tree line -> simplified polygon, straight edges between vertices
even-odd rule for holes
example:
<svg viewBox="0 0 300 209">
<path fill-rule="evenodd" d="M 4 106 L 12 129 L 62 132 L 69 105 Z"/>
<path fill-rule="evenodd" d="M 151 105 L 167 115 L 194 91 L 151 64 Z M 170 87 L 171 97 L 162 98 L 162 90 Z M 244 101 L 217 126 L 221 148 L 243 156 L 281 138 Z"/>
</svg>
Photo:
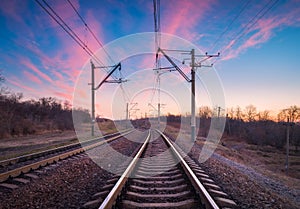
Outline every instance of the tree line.
<svg viewBox="0 0 300 209">
<path fill-rule="evenodd" d="M 4 81 L 4 77 L 0 75 L 0 121 L 0 138 L 14 136 L 33 134 L 46 131 L 61 130 L 73 130 L 72 109 L 71 104 L 67 101 L 62 102 L 52 97 L 45 97 L 35 100 L 32 99 L 23 101 L 23 93 L 16 93 L 9 91 L 5 86 L 1 85 Z M 81 114 L 83 118 L 86 118 L 86 121 L 90 121 L 90 116 L 87 110 L 80 109 L 76 109 L 77 113 Z"/>
<path fill-rule="evenodd" d="M 238 106 L 235 108 L 228 108 L 227 111 L 219 111 L 219 108 L 210 109 L 209 107 L 203 107 L 199 108 L 199 112 L 200 122 L 205 129 L 200 135 L 205 136 L 209 127 L 211 117 L 226 117 L 225 135 L 232 136 L 245 139 L 248 143 L 260 145 L 270 145 L 279 148 L 283 148 L 286 144 L 286 134 L 287 126 L 289 126 L 290 131 L 289 135 L 290 139 L 290 144 L 295 146 L 297 151 L 300 144 L 300 107 L 294 105 L 284 109 L 280 110 L 276 117 L 272 116 L 268 110 L 260 111 L 253 105 L 248 105 L 243 109 Z"/>
<path fill-rule="evenodd" d="M 300 145 L 300 107 L 294 105 L 280 111 L 275 118 L 270 113 L 268 110 L 261 111 L 257 111 L 257 108 L 253 105 L 248 105 L 243 109 L 238 106 L 235 108 L 229 108 L 225 110 L 220 107 L 211 108 L 207 106 L 200 107 L 197 116 L 197 124 L 200 124 L 199 128 L 198 136 L 206 137 L 210 128 L 211 118 L 216 117 L 226 117 L 226 123 L 223 135 L 246 140 L 247 143 L 259 145 L 269 145 L 281 149 L 286 145 L 286 134 L 287 126 L 289 126 L 290 145 L 294 145 L 297 151 Z M 183 122 L 186 124 L 190 124 L 190 114 L 186 114 L 185 116 L 177 115 L 173 115 L 169 113 L 167 116 L 162 116 L 167 118 L 167 122 L 172 123 L 178 123 Z"/>
<path fill-rule="evenodd" d="M 279 148 L 283 148 L 286 143 L 286 132 L 287 126 L 290 126 L 290 143 L 296 147 L 296 150 L 300 145 L 300 108 L 296 105 L 283 109 L 277 114 L 277 118 L 272 117 L 269 110 L 258 111 L 256 107 L 252 105 L 248 105 L 243 109 L 238 106 L 235 108 L 229 108 L 225 110 L 220 107 L 211 108 L 207 106 L 200 106 L 197 117 L 197 123 L 200 124 L 199 136 L 207 137 L 212 117 L 226 117 L 225 135 L 246 139 L 248 143 L 262 145 L 270 145 Z M 35 100 L 34 99 L 23 101 L 23 94 L 12 92 L 2 85 L 5 80 L 0 71 L 0 138 L 14 136 L 32 134 L 45 131 L 60 130 L 70 130 L 74 129 L 72 115 L 72 110 L 71 104 L 67 101 L 62 102 L 52 97 L 45 97 Z M 168 114 L 166 117 L 167 122 L 177 123 L 184 119 L 187 124 L 190 120 L 189 113 L 185 117 Z M 80 109 L 73 109 L 77 115 L 80 115 L 80 120 L 89 123 L 91 120 L 88 110 Z"/>
</svg>

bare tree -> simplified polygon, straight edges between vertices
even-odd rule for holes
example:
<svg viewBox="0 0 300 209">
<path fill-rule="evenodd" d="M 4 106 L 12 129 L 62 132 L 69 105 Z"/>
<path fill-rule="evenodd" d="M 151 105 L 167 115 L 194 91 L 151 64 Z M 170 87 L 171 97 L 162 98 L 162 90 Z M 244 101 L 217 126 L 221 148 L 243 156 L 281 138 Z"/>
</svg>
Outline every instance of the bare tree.
<svg viewBox="0 0 300 209">
<path fill-rule="evenodd" d="M 208 118 L 212 116 L 212 110 L 207 106 L 201 106 L 199 109 L 199 116 L 202 118 Z"/>
<path fill-rule="evenodd" d="M 63 106 L 65 111 L 66 110 L 71 110 L 72 108 L 72 104 L 67 100 L 65 100 Z"/>
<path fill-rule="evenodd" d="M 282 110 L 278 113 L 277 118 L 278 116 L 278 121 L 287 121 L 288 118 L 290 122 L 296 122 L 299 118 L 300 120 L 300 108 L 295 105 L 294 105 Z"/>
<path fill-rule="evenodd" d="M 270 119 L 270 114 L 269 116 L 270 112 L 269 110 L 265 110 L 263 111 L 262 111 L 258 113 L 258 117 L 259 121 L 266 121 Z"/>
<path fill-rule="evenodd" d="M 291 106 L 289 109 L 288 107 L 287 114 L 289 117 L 291 122 L 295 122 L 296 120 L 300 118 L 300 108 L 295 105 Z"/>
<path fill-rule="evenodd" d="M 237 105 L 235 112 L 235 119 L 240 120 L 242 119 L 243 115 L 242 113 L 242 109 L 238 106 Z"/>
<path fill-rule="evenodd" d="M 234 119 L 235 115 L 234 117 L 235 112 L 233 107 L 229 108 L 227 108 L 227 112 L 228 116 L 230 119 Z"/>
<path fill-rule="evenodd" d="M 246 105 L 245 112 L 245 116 L 246 120 L 250 122 L 254 121 L 257 114 L 257 110 L 255 106 L 253 105 L 248 105 L 247 107 Z"/>
<path fill-rule="evenodd" d="M 284 111 L 283 110 L 281 111 L 277 114 L 277 120 L 278 122 L 282 122 L 286 120 L 287 118 L 287 117 Z"/>
</svg>

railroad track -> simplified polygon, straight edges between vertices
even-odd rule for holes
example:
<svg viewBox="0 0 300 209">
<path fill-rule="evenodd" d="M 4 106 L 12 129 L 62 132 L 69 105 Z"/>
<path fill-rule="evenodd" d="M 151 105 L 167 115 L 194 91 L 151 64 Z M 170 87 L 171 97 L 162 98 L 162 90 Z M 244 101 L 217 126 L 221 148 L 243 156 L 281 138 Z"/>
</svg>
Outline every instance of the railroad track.
<svg viewBox="0 0 300 209">
<path fill-rule="evenodd" d="M 108 181 L 108 185 L 103 188 L 100 192 L 94 195 L 94 199 L 84 205 L 87 208 L 99 208 L 103 209 L 110 208 L 188 208 L 235 208 L 236 204 L 228 198 L 227 194 L 223 192 L 219 186 L 215 185 L 214 181 L 190 158 L 184 154 L 180 148 L 159 131 L 150 131 L 144 143 L 137 152 L 130 164 L 119 178 L 116 176 L 112 179 Z M 100 206 L 99 199 L 102 202 Z"/>
<path fill-rule="evenodd" d="M 37 169 L 54 163 L 67 158 L 73 156 L 83 153 L 85 150 L 89 150 L 115 140 L 132 132 L 134 130 L 125 130 L 124 132 L 118 133 L 109 134 L 102 137 L 97 137 L 86 141 L 82 143 L 75 143 L 68 145 L 40 152 L 22 156 L 6 160 L 0 162 L 0 166 L 4 169 L 4 172 L 0 173 L 0 183 L 7 181 L 8 179 L 17 177 L 21 175 Z M 6 184 L 2 184 L 5 186 Z"/>
</svg>

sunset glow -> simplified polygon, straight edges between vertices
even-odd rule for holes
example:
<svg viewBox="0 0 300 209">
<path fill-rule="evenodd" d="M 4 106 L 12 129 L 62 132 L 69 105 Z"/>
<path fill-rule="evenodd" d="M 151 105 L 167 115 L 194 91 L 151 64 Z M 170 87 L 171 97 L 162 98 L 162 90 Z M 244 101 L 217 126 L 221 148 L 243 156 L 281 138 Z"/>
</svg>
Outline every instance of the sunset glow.
<svg viewBox="0 0 300 209">
<path fill-rule="evenodd" d="M 205 1 L 161 1 L 160 10 L 161 32 L 177 36 L 192 43 L 202 51 L 211 54 L 221 52 L 221 57 L 210 59 L 222 82 L 227 107 L 245 106 L 252 104 L 260 110 L 272 110 L 276 111 L 294 105 L 300 105 L 300 99 L 299 95 L 300 83 L 299 57 L 300 51 L 300 2 L 297 0 L 277 2 L 266 14 L 256 21 L 251 21 L 255 14 L 266 6 L 269 1 L 252 1 L 242 10 L 245 5 L 242 1 Z M 2 0 L 0 4 L 0 20 L 2 27 L 0 34 L 1 53 L 0 62 L 0 68 L 6 80 L 6 84 L 12 91 L 24 93 L 25 99 L 45 97 L 55 97 L 63 101 L 67 100 L 72 101 L 74 93 L 83 100 L 77 102 L 85 107 L 90 109 L 90 58 L 46 12 L 34 1 Z M 73 0 L 73 4 L 96 36 L 104 46 L 111 43 L 120 38 L 133 34 L 154 31 L 153 12 L 152 1 L 81 1 Z M 122 74 L 130 79 L 122 85 L 128 93 L 134 88 L 130 76 L 141 76 L 144 80 L 138 80 L 150 86 L 155 86 L 155 75 L 153 71 L 155 60 L 154 54 L 131 57 L 125 60 L 117 60 L 117 54 L 128 53 L 120 49 L 109 54 L 115 63 L 111 62 L 106 54 L 100 54 L 101 62 L 110 65 L 122 62 Z M 101 48 L 77 15 L 67 1 L 61 0 L 47 2 L 95 54 Z M 114 117 L 109 112 L 112 105 L 107 106 L 100 101 L 107 100 L 114 101 L 111 95 L 120 93 L 120 103 L 126 103 L 120 85 L 110 84 L 101 88 L 101 92 L 97 92 L 97 114 L 107 117 Z M 197 80 L 197 107 L 205 105 L 211 105 L 209 96 L 200 80 Z M 162 94 L 162 102 L 167 104 L 162 114 L 172 113 L 176 114 L 189 112 L 188 108 L 178 111 L 175 103 Z M 139 109 L 138 116 L 145 115 L 152 92 L 137 96 L 139 103 L 145 102 Z M 161 87 L 170 88 L 171 84 L 169 75 L 163 75 L 161 81 Z M 97 84 L 107 73 L 101 69 L 96 72 Z M 171 75 L 177 77 L 177 82 L 184 82 L 178 73 L 172 71 Z M 119 113 L 115 118 L 124 118 L 124 109 L 119 109 Z M 141 72 L 146 69 L 150 69 L 149 75 L 145 76 Z M 190 76 L 188 62 L 184 71 Z M 200 71 L 209 70 L 205 68 L 200 68 L 196 71 L 200 77 Z M 185 107 L 189 107 L 189 98 Z M 154 42 L 148 45 L 154 47 Z M 85 76 L 82 81 L 79 76 Z"/>
</svg>

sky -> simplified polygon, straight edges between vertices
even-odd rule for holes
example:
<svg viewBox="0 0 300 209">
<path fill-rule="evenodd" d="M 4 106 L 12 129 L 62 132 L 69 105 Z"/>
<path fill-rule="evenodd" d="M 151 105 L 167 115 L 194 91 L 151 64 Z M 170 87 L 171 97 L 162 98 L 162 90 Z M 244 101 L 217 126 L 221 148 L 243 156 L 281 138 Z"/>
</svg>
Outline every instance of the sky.
<svg viewBox="0 0 300 209">
<path fill-rule="evenodd" d="M 202 53 L 216 54 L 220 51 L 220 56 L 209 60 L 221 81 L 225 98 L 226 108 L 239 106 L 243 108 L 252 103 L 259 110 L 266 110 L 276 111 L 294 105 L 300 106 L 300 70 L 299 66 L 300 44 L 300 0 L 266 0 L 260 1 L 256 0 L 242 1 L 235 0 L 225 1 L 175 0 L 165 1 L 161 0 L 160 5 L 160 31 L 183 39 L 198 47 Z M 90 108 L 90 57 L 43 9 L 35 0 L 1 0 L 0 5 L 0 23 L 2 27 L 0 31 L 0 69 L 6 80 L 5 85 L 15 92 L 22 92 L 25 99 L 47 97 L 55 97 L 62 101 L 66 100 Z M 110 65 L 122 62 L 122 73 L 124 78 L 132 78 L 123 84 L 111 84 L 103 85 L 97 94 L 96 99 L 97 114 L 110 117 L 115 114 L 113 102 L 120 103 L 123 97 L 122 105 L 127 100 L 133 103 L 133 98 L 139 98 L 140 108 L 151 108 L 149 104 L 159 94 L 146 89 L 150 86 L 157 89 L 157 76 L 152 69 L 155 67 L 155 55 L 139 55 L 128 57 L 123 60 L 118 60 L 118 53 L 126 53 L 126 49 L 116 48 L 110 51 L 109 56 L 103 52 L 101 45 L 105 47 L 125 37 L 135 34 L 149 32 L 154 32 L 153 0 L 130 1 L 98 0 L 69 0 L 87 24 L 89 29 L 84 24 L 67 0 L 44 0 L 89 48 L 92 53 L 98 54 L 101 62 Z M 165 103 L 164 112 L 178 112 L 178 108 L 184 108 L 184 112 L 188 112 L 188 103 L 178 105 L 177 97 L 184 97 L 189 87 L 176 71 L 168 75 L 161 75 L 161 86 L 164 90 L 161 95 L 161 102 Z M 205 84 L 201 84 L 201 71 L 207 71 L 207 68 L 197 69 L 198 78 L 196 89 L 197 107 L 210 104 L 211 97 L 205 88 Z M 167 93 L 172 89 L 176 89 L 177 82 L 184 86 L 184 91 L 177 90 L 176 96 Z M 100 69 L 96 74 L 96 80 L 100 81 L 106 74 L 105 69 Z M 130 92 L 133 88 L 142 89 L 133 83 L 146 84 L 140 92 Z M 124 114 L 122 107 L 115 118 L 121 118 Z M 132 40 L 129 45 L 145 45 Z M 166 44 L 167 40 L 163 40 L 165 47 L 171 47 L 171 43 Z M 189 76 L 188 64 L 184 72 Z M 39 0 L 43 6 L 47 7 L 43 0 Z M 154 42 L 149 41 L 149 45 L 153 46 Z M 106 61 L 111 58 L 114 62 Z M 145 112 L 140 111 L 141 116 Z M 138 82 L 133 82 L 138 78 Z M 111 102 L 101 102 L 107 100 Z"/>
</svg>

